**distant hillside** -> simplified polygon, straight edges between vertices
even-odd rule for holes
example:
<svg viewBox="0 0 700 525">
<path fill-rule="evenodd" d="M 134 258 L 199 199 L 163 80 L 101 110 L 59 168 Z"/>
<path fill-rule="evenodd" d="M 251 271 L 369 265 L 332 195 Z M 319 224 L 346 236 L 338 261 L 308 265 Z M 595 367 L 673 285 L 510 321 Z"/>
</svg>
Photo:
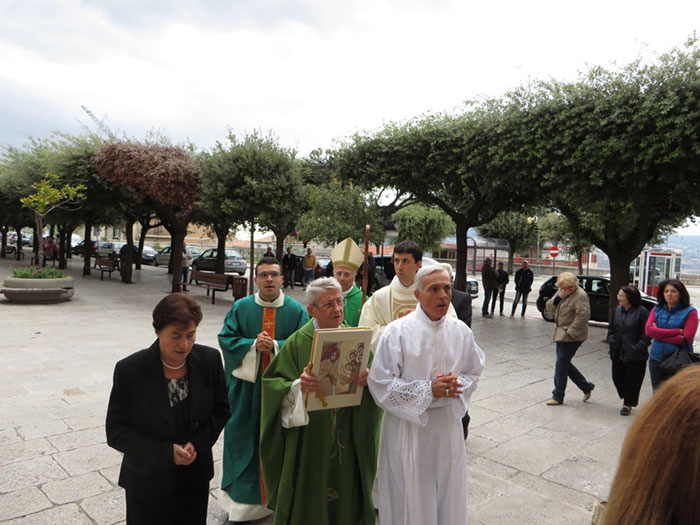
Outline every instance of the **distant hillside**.
<svg viewBox="0 0 700 525">
<path fill-rule="evenodd" d="M 679 250 L 682 252 L 682 273 L 700 274 L 700 236 L 694 235 L 671 235 L 661 247 Z"/>
</svg>

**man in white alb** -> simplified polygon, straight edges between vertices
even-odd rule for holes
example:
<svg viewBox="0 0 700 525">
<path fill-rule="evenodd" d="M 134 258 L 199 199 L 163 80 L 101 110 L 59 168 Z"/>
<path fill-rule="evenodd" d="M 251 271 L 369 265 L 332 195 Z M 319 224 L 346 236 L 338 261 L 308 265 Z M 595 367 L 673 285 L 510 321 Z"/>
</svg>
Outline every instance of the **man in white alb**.
<svg viewBox="0 0 700 525">
<path fill-rule="evenodd" d="M 448 314 L 451 296 L 451 282 L 446 269 L 436 265 L 420 269 L 415 278 L 415 295 L 419 304 L 413 312 L 386 327 L 379 342 L 368 378 L 368 385 L 375 402 L 385 410 L 380 442 L 378 485 L 379 497 L 379 518 L 382 525 L 414 525 L 425 524 L 448 525 L 465 524 L 467 509 L 467 478 L 466 455 L 461 422 L 485 362 L 485 355 L 475 343 L 471 328 Z"/>
</svg>

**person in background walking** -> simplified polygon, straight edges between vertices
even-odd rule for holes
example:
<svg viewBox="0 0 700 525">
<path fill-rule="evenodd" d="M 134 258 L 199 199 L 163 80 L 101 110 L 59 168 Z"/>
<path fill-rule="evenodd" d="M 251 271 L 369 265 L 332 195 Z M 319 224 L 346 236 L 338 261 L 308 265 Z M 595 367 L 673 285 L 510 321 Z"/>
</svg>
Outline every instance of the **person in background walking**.
<svg viewBox="0 0 700 525">
<path fill-rule="evenodd" d="M 307 248 L 307 253 L 303 259 L 302 265 L 304 272 L 304 286 L 307 286 L 310 282 L 314 280 L 315 275 L 315 269 L 317 265 L 317 258 L 312 252 L 312 248 Z"/>
<path fill-rule="evenodd" d="M 646 334 L 653 339 L 649 364 L 650 377 L 653 390 L 657 389 L 661 383 L 672 376 L 663 373 L 658 367 L 664 357 L 673 352 L 681 345 L 692 345 L 698 326 L 698 314 L 696 309 L 690 305 L 689 293 L 683 283 L 675 279 L 668 279 L 659 283 L 657 298 L 658 306 L 654 307 L 647 320 L 646 327 Z"/>
<path fill-rule="evenodd" d="M 534 275 L 527 261 L 523 260 L 521 269 L 517 270 L 514 279 L 516 292 L 512 307 L 511 318 L 514 317 L 518 303 L 522 297 L 521 317 L 525 317 L 525 314 L 527 306 L 527 300 L 534 279 Z"/>
<path fill-rule="evenodd" d="M 482 306 L 482 315 L 485 317 L 493 317 L 489 313 L 489 305 L 492 294 L 496 293 L 497 287 L 497 274 L 492 265 L 492 259 L 488 257 L 484 259 L 482 267 L 482 283 L 484 290 L 484 300 Z"/>
<path fill-rule="evenodd" d="M 641 295 L 637 289 L 626 284 L 618 290 L 617 298 L 619 303 L 614 312 L 612 320 L 609 324 L 607 339 L 610 348 L 609 352 L 612 363 L 612 377 L 619 396 L 623 401 L 623 406 L 619 414 L 626 417 L 638 403 L 640 389 L 644 378 L 650 338 L 645 334 L 645 327 L 649 312 L 641 303 Z"/>
<path fill-rule="evenodd" d="M 497 284 L 497 288 L 493 293 L 490 313 L 493 317 L 497 298 L 499 299 L 499 310 L 500 316 L 504 316 L 503 309 L 504 311 L 504 299 L 505 291 L 509 278 L 508 272 L 504 270 L 504 262 L 498 262 L 497 267 L 497 276 L 496 280 Z"/>
<path fill-rule="evenodd" d="M 563 404 L 568 377 L 584 392 L 583 402 L 589 401 L 595 385 L 587 380 L 583 375 L 571 362 L 577 350 L 587 338 L 587 325 L 590 318 L 590 304 L 588 296 L 584 290 L 578 286 L 578 280 L 575 275 L 569 272 L 562 272 L 557 279 L 558 292 L 546 302 L 546 309 L 555 316 L 555 331 L 553 336 L 556 346 L 556 359 L 554 381 L 554 388 L 551 399 L 546 404 L 550 406 L 555 406 Z"/>
</svg>

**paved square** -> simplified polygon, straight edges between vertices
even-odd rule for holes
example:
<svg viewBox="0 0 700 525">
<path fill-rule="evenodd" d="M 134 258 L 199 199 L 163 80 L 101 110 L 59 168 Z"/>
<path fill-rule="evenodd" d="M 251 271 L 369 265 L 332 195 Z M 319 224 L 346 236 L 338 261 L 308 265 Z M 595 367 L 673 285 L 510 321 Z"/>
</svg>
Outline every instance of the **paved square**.
<svg viewBox="0 0 700 525">
<path fill-rule="evenodd" d="M 81 278 L 80 258 L 72 260 L 68 271 L 76 280 L 76 293 L 72 301 L 53 305 L 17 305 L 0 298 L 2 340 L 0 376 L 0 524 L 123 524 L 125 515 L 123 491 L 116 485 L 120 455 L 105 444 L 104 420 L 115 361 L 151 344 L 155 337 L 151 325 L 151 311 L 159 299 L 171 289 L 165 268 L 146 267 L 134 273 L 136 283 L 124 286 L 117 275 L 100 282 L 99 275 Z M 545 407 L 553 386 L 554 346 L 551 342 L 552 325 L 543 321 L 533 304 L 528 308 L 528 317 L 482 319 L 479 300 L 474 305 L 473 329 L 478 343 L 487 355 L 486 369 L 469 409 L 472 419 L 467 447 L 469 467 L 469 523 L 474 524 L 588 524 L 595 500 L 605 498 L 614 474 L 621 443 L 634 415 L 626 418 L 617 415 L 621 405 L 612 383 L 604 328 L 591 326 L 588 339 L 573 361 L 596 386 L 590 403 L 582 403 L 582 394 L 570 383 L 563 407 Z M 220 293 L 212 306 L 201 289 L 194 289 L 189 293 L 199 299 L 205 317 L 198 330 L 198 342 L 217 347 L 217 335 L 233 297 Z M 227 518 L 215 503 L 218 478 L 213 479 L 208 523 L 219 525 Z M 0 280 L 20 263 L 0 259 Z M 647 377 L 640 396 L 642 405 L 651 395 Z M 301 300 L 303 291 L 296 289 L 291 294 Z M 214 452 L 220 458 L 220 442 Z"/>
</svg>

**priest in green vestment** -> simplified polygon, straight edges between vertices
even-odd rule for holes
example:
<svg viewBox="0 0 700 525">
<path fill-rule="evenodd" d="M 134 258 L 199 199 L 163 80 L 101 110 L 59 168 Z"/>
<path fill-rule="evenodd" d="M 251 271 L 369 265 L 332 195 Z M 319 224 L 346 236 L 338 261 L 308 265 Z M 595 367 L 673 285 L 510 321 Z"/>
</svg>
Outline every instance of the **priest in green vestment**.
<svg viewBox="0 0 700 525">
<path fill-rule="evenodd" d="M 359 320 L 362 307 L 362 292 L 355 284 L 358 269 L 362 264 L 364 259 L 362 251 L 351 238 L 347 238 L 335 246 L 331 253 L 331 258 L 333 265 L 333 275 L 338 281 L 341 286 L 342 292 L 344 299 L 344 319 L 346 324 L 351 327 L 357 327 Z"/>
<path fill-rule="evenodd" d="M 289 525 L 338 525 L 375 524 L 372 490 L 376 468 L 381 412 L 375 404 L 368 390 L 364 388 L 361 404 L 353 407 L 305 412 L 304 394 L 320 390 L 320 382 L 311 372 L 311 355 L 314 332 L 318 328 L 338 328 L 343 321 L 343 299 L 340 285 L 335 278 L 321 278 L 310 283 L 307 288 L 308 311 L 314 318 L 291 336 L 263 374 L 263 398 L 260 444 L 264 478 L 270 506 L 275 512 L 274 523 Z M 366 386 L 367 370 L 357 383 Z"/>
<path fill-rule="evenodd" d="M 283 294 L 281 289 L 283 278 L 278 260 L 264 256 L 256 265 L 254 280 L 259 289 L 256 294 L 236 301 L 227 314 L 221 332 L 218 337 L 224 358 L 231 417 L 225 426 L 220 506 L 229 513 L 229 520 L 239 522 L 260 519 L 271 513 L 262 481 L 259 448 L 260 428 L 261 376 L 274 354 L 278 352 L 287 338 L 309 320 L 307 312 L 299 302 Z"/>
</svg>

